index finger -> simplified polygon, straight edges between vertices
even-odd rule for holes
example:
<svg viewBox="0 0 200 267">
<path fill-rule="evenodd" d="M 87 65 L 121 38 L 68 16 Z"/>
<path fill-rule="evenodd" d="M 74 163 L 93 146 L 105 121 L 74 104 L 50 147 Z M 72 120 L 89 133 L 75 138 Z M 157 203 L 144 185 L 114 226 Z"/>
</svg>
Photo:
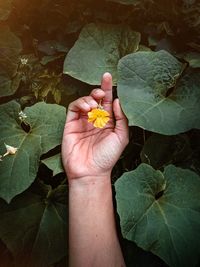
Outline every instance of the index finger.
<svg viewBox="0 0 200 267">
<path fill-rule="evenodd" d="M 113 100 L 112 89 L 112 75 L 110 73 L 106 72 L 105 74 L 104 72 L 101 83 L 101 88 L 105 93 L 105 95 L 103 99 L 102 104 L 105 109 L 106 110 L 111 113 L 112 113 L 112 104 Z"/>
</svg>

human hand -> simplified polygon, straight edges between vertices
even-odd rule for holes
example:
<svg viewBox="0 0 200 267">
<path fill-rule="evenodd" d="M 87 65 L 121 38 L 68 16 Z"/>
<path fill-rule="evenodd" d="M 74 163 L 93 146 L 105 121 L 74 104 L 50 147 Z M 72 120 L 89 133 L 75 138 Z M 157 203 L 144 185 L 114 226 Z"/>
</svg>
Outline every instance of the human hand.
<svg viewBox="0 0 200 267">
<path fill-rule="evenodd" d="M 101 89 L 94 89 L 89 96 L 82 97 L 73 102 L 69 105 L 63 137 L 62 146 L 62 158 L 64 167 L 68 177 L 69 182 L 76 180 L 76 181 L 80 181 L 81 178 L 87 177 L 91 178 L 91 181 L 100 177 L 110 177 L 112 168 L 119 158 L 122 152 L 128 143 L 129 139 L 128 134 L 128 125 L 127 120 L 119 104 L 119 99 L 112 100 L 112 77 L 109 73 L 105 73 L 102 78 Z M 101 129 L 94 127 L 92 123 L 89 123 L 87 113 L 92 109 L 97 108 L 100 100 L 102 100 L 101 104 L 105 110 L 109 112 L 110 116 L 109 122 Z"/>
</svg>

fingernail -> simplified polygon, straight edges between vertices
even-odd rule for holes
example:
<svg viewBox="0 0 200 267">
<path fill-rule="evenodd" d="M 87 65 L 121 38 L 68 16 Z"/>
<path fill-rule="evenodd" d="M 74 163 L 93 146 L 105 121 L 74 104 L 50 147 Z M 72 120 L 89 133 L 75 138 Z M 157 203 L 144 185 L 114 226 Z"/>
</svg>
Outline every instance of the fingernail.
<svg viewBox="0 0 200 267">
<path fill-rule="evenodd" d="M 103 75 L 103 78 L 109 78 L 113 76 L 109 73 L 109 72 L 105 72 Z"/>
</svg>

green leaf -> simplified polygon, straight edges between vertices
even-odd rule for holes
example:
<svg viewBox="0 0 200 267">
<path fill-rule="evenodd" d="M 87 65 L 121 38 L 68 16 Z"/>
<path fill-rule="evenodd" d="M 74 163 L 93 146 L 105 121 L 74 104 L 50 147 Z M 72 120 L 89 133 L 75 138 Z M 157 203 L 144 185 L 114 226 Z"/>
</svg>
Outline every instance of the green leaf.
<svg viewBox="0 0 200 267">
<path fill-rule="evenodd" d="M 30 125 L 30 131 L 26 132 L 21 128 L 19 117 L 20 105 L 13 101 L 0 106 L 0 121 L 3 121 L 0 128 L 0 154 L 2 155 L 6 152 L 4 143 L 11 146 L 19 148 L 15 155 L 7 155 L 0 163 L 0 196 L 9 203 L 13 197 L 27 189 L 35 179 L 38 169 L 40 157 L 42 155 L 61 143 L 62 136 L 65 118 L 65 108 L 54 104 L 47 104 L 43 102 L 38 103 L 31 107 L 25 108 L 24 112 L 27 116 L 26 123 Z"/>
<path fill-rule="evenodd" d="M 42 160 L 42 164 L 43 162 L 47 167 L 53 171 L 53 176 L 54 176 L 60 173 L 64 172 L 63 166 L 62 165 L 61 154 L 60 153 L 53 156 L 46 159 Z"/>
<path fill-rule="evenodd" d="M 1 199 L 0 204 L 0 237 L 14 256 L 16 264 L 16 266 L 27 267 L 27 266 L 34 267 L 41 267 L 48 266 L 56 262 L 66 255 L 67 251 L 67 205 L 66 207 L 67 195 L 66 186 L 62 185 L 52 192 L 51 188 L 38 190 L 40 186 L 37 186 L 37 192 L 25 192 L 13 200 L 11 204 L 6 204 Z"/>
<path fill-rule="evenodd" d="M 119 178 L 115 184 L 117 205 L 117 209 L 120 216 L 121 229 L 123 236 L 129 240 L 134 241 L 140 247 L 155 254 L 165 261 L 169 266 L 182 267 L 195 266 L 198 260 L 200 251 L 200 177 L 190 170 L 184 170 L 171 165 L 167 166 L 163 173 L 155 170 L 150 166 L 142 163 L 136 170 L 125 173 Z"/>
<path fill-rule="evenodd" d="M 64 63 L 64 67 L 63 72 L 77 79 L 92 85 L 99 85 L 101 81 L 101 76 L 106 72 L 110 72 L 113 76 L 114 85 L 116 84 L 117 78 L 117 65 L 120 58 L 130 53 L 137 51 L 139 46 L 140 38 L 140 33 L 132 31 L 128 26 L 120 25 L 98 24 L 93 24 L 93 23 L 85 26 L 82 30 L 78 39 L 75 44 L 72 48 L 67 55 Z"/>
<path fill-rule="evenodd" d="M 157 52 L 139 52 L 126 56 L 119 61 L 118 70 L 119 77 L 118 84 L 118 94 L 124 111 L 129 121 L 129 125 L 131 126 L 135 125 L 153 132 L 169 135 L 173 135 L 179 133 L 184 132 L 193 128 L 200 128 L 200 119 L 199 115 L 200 111 L 200 74 L 199 70 L 193 71 L 189 69 L 181 76 L 183 69 L 183 65 L 166 51 L 159 51 Z"/>
<path fill-rule="evenodd" d="M 17 88 L 16 86 L 12 86 L 12 79 L 17 73 L 18 64 L 19 60 L 19 53 L 20 53 L 22 49 L 22 45 L 20 39 L 11 32 L 7 26 L 0 26 L 0 97 L 2 96 L 6 96 L 11 95 L 15 92 Z"/>
<path fill-rule="evenodd" d="M 0 21 L 3 21 L 7 19 L 9 15 L 11 10 L 11 6 L 12 0 L 1 0 L 0 3 Z"/>
</svg>

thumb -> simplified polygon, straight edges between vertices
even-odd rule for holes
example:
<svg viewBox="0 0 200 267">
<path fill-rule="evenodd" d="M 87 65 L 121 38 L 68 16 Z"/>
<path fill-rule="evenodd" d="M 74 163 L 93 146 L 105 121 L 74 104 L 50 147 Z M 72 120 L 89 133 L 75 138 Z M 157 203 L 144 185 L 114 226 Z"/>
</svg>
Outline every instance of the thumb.
<svg viewBox="0 0 200 267">
<path fill-rule="evenodd" d="M 115 129 L 115 133 L 117 134 L 121 141 L 129 143 L 128 142 L 129 138 L 129 134 L 128 121 L 124 113 L 123 112 L 119 102 L 119 100 L 118 98 L 114 100 L 113 105 L 113 110 L 116 122 Z"/>
</svg>

